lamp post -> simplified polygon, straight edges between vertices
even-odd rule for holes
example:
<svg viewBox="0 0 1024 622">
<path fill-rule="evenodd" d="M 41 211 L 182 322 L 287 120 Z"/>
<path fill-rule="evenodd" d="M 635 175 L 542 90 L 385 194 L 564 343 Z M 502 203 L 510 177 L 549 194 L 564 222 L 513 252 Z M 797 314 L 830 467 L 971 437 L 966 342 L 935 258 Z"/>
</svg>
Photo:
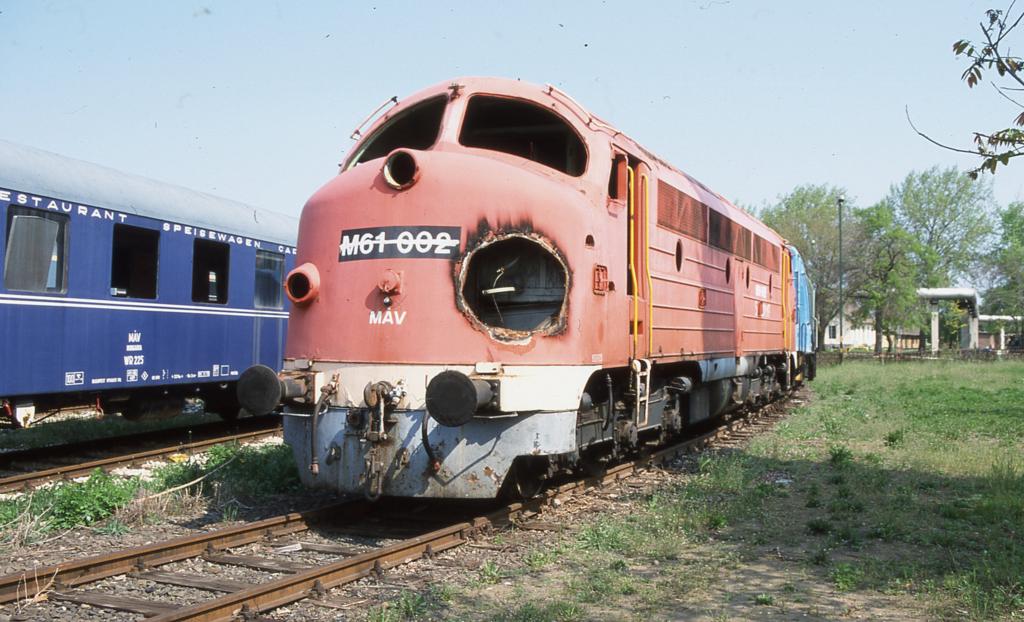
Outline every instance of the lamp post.
<svg viewBox="0 0 1024 622">
<path fill-rule="evenodd" d="M 840 351 L 839 358 L 841 364 L 844 354 L 844 276 L 843 253 L 843 236 L 842 231 L 844 195 L 840 194 L 837 198 L 838 216 L 838 237 L 839 241 L 838 258 L 839 280 L 839 349 Z"/>
</svg>

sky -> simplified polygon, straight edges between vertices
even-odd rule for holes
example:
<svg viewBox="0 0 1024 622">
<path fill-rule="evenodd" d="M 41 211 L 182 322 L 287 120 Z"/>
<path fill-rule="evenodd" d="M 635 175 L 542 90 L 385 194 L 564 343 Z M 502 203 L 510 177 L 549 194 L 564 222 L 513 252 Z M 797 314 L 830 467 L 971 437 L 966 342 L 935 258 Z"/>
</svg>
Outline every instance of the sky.
<svg viewBox="0 0 1024 622">
<path fill-rule="evenodd" d="M 7 91 L 0 99 L 0 138 L 294 215 L 316 189 L 331 178 L 351 145 L 350 132 L 376 107 L 391 96 L 403 97 L 430 85 L 469 75 L 499 76 L 553 84 L 663 158 L 744 207 L 763 207 L 802 184 L 829 184 L 846 189 L 851 204 L 865 206 L 879 200 L 909 172 L 933 166 L 971 168 L 976 160 L 935 147 L 915 134 L 906 118 L 941 142 L 968 147 L 973 131 L 1005 128 L 1020 111 L 986 84 L 969 90 L 959 77 L 966 65 L 950 51 L 954 40 L 980 36 L 979 23 L 996 0 L 806 1 L 681 0 L 676 2 L 441 2 L 93 1 L 0 0 L 0 76 Z M 991 179 L 999 204 L 1024 199 L 1024 162 L 1014 162 Z"/>
</svg>

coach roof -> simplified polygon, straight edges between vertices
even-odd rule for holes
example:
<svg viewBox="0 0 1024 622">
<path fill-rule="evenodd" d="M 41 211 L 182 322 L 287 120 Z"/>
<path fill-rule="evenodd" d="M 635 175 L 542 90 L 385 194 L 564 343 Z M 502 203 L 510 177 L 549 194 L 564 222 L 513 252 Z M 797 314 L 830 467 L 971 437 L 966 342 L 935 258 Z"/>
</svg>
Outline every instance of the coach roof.
<svg viewBox="0 0 1024 622">
<path fill-rule="evenodd" d="M 282 244 L 294 245 L 297 237 L 298 219 L 185 188 L 118 171 L 110 168 L 6 141 L 0 139 L 0 186 L 9 190 L 30 193 L 182 224 L 196 226 Z"/>
</svg>

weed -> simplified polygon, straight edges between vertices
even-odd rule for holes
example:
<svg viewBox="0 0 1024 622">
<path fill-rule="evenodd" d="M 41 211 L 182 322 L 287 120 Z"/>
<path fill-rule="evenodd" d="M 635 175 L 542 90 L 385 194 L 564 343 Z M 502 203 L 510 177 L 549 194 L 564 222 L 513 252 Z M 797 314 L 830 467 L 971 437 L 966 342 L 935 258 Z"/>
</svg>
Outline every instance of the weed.
<svg viewBox="0 0 1024 622">
<path fill-rule="evenodd" d="M 850 465 L 853 460 L 853 456 L 852 452 L 848 447 L 841 445 L 832 445 L 829 449 L 829 460 L 833 467 L 840 468 L 844 468 Z"/>
<path fill-rule="evenodd" d="M 824 547 L 819 549 L 811 556 L 810 561 L 814 564 L 820 566 L 828 565 L 830 561 L 830 550 Z"/>
<path fill-rule="evenodd" d="M 764 593 L 760 593 L 754 597 L 754 604 L 762 606 L 769 606 L 774 604 L 774 598 L 769 594 Z"/>
<path fill-rule="evenodd" d="M 101 525 L 94 528 L 95 532 L 106 535 L 117 536 L 130 532 L 130 526 L 116 518 L 111 518 Z"/>
<path fill-rule="evenodd" d="M 584 548 L 600 551 L 614 551 L 623 550 L 631 546 L 633 542 L 622 523 L 611 519 L 602 518 L 583 527 L 579 534 L 579 541 Z"/>
<path fill-rule="evenodd" d="M 584 610 L 574 603 L 562 601 L 538 604 L 530 601 L 513 609 L 505 611 L 494 617 L 497 622 L 571 622 L 584 619 Z"/>
<path fill-rule="evenodd" d="M 863 578 L 863 571 L 858 567 L 849 563 L 839 563 L 832 567 L 830 574 L 830 578 L 837 590 L 844 591 L 850 591 L 856 588 Z"/>
<path fill-rule="evenodd" d="M 815 518 L 807 521 L 806 526 L 807 532 L 813 535 L 824 535 L 829 533 L 832 529 L 832 525 L 829 520 L 822 518 Z"/>
<path fill-rule="evenodd" d="M 531 570 L 537 571 L 542 569 L 557 559 L 561 551 L 549 549 L 532 549 L 525 554 L 524 561 Z"/>
<path fill-rule="evenodd" d="M 158 491 L 180 486 L 204 476 L 205 480 L 191 489 L 190 492 L 198 490 L 230 500 L 236 497 L 255 498 L 299 489 L 300 484 L 291 449 L 286 445 L 241 446 L 233 443 L 213 446 L 202 464 L 192 461 L 184 463 L 164 465 L 154 470 L 152 480 L 146 485 L 149 490 Z"/>
<path fill-rule="evenodd" d="M 897 448 L 902 446 L 904 442 L 906 434 L 905 430 L 901 428 L 890 432 L 885 435 L 884 444 L 888 447 L 893 448 Z"/>
<path fill-rule="evenodd" d="M 709 512 L 705 520 L 706 527 L 710 530 L 715 530 L 720 529 L 726 526 L 727 520 L 724 514 L 720 512 Z"/>
<path fill-rule="evenodd" d="M 487 584 L 494 584 L 501 580 L 502 574 L 497 564 L 491 560 L 486 560 L 481 566 L 479 572 L 480 582 Z"/>
</svg>

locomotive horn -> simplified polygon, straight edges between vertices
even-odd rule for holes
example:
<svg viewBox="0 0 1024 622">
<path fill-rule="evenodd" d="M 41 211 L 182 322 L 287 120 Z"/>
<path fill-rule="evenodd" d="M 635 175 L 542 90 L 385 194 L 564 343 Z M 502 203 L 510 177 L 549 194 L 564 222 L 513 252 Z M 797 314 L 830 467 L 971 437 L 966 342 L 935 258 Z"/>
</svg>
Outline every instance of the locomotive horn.
<svg viewBox="0 0 1024 622">
<path fill-rule="evenodd" d="M 237 385 L 237 394 L 239 402 L 249 413 L 259 416 L 270 413 L 280 404 L 282 400 L 302 396 L 305 392 L 305 387 L 303 383 L 293 379 L 281 379 L 274 370 L 264 365 L 254 365 L 246 370 L 239 378 Z"/>
<path fill-rule="evenodd" d="M 442 425 L 450 427 L 459 427 L 470 421 L 477 410 L 491 401 L 494 395 L 492 388 L 488 382 L 478 379 L 472 379 L 460 372 L 447 369 L 431 379 L 426 389 L 426 405 L 428 413 Z"/>
</svg>

